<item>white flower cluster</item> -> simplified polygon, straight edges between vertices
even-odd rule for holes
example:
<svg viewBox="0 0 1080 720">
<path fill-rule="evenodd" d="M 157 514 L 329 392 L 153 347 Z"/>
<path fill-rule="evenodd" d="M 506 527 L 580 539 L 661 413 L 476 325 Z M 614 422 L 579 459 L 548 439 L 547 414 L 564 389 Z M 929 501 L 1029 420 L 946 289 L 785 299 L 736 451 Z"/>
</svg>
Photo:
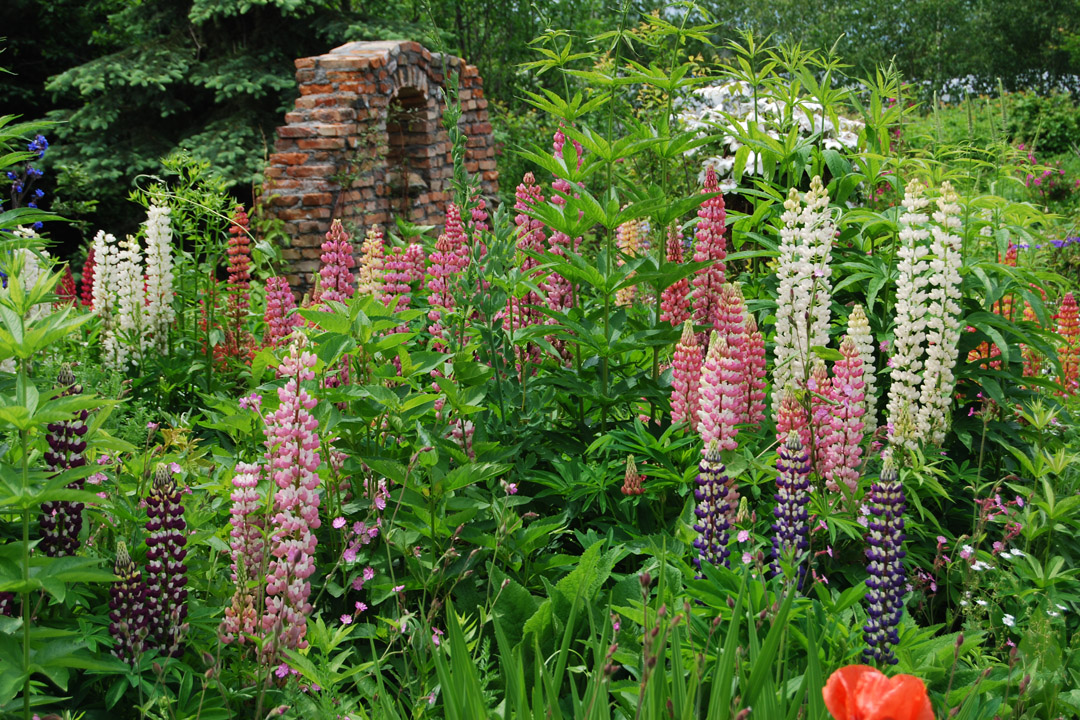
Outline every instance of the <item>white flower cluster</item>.
<svg viewBox="0 0 1080 720">
<path fill-rule="evenodd" d="M 848 317 L 847 335 L 855 344 L 863 363 L 863 379 L 865 384 L 864 391 L 865 395 L 864 402 L 866 412 L 863 418 L 872 431 L 877 408 L 876 367 L 874 352 L 874 340 L 868 319 L 862 306 L 857 303 L 852 309 Z"/>
<path fill-rule="evenodd" d="M 92 289 L 93 312 L 101 318 L 102 350 L 102 359 L 105 367 L 115 370 L 125 369 L 127 362 L 127 348 L 118 338 L 116 312 L 118 302 L 115 293 L 120 278 L 119 263 L 119 248 L 113 235 L 100 230 L 95 237 L 92 244 L 95 260 L 95 270 Z"/>
<path fill-rule="evenodd" d="M 146 245 L 145 260 L 138 238 L 129 235 L 119 243 L 113 235 L 100 231 L 93 242 L 96 266 L 92 291 L 94 312 L 102 318 L 103 356 L 105 366 L 118 370 L 126 369 L 129 362 L 137 362 L 150 348 L 163 356 L 168 350 L 168 330 L 175 318 L 172 302 L 173 275 L 172 234 L 168 208 L 151 205 L 145 225 Z"/>
<path fill-rule="evenodd" d="M 802 202 L 796 189 L 792 188 L 784 205 L 783 222 L 777 272 L 779 287 L 776 317 L 775 356 L 773 379 L 773 414 L 777 415 L 784 388 L 789 384 L 804 388 L 810 369 L 811 347 L 828 345 L 828 332 L 831 316 L 831 249 L 836 230 L 829 207 L 829 196 L 819 177 L 815 177 Z"/>
<path fill-rule="evenodd" d="M 864 123 L 839 116 L 837 125 L 826 116 L 821 105 L 804 98 L 792 103 L 767 86 L 759 86 L 756 98 L 753 87 L 745 81 L 731 81 L 726 83 L 699 88 L 694 91 L 694 97 L 679 114 L 679 120 L 685 129 L 713 133 L 718 127 L 725 133 L 721 140 L 720 153 L 704 161 L 699 182 L 703 182 L 705 170 L 710 166 L 716 171 L 723 193 L 734 190 L 735 154 L 753 132 L 781 141 L 795 128 L 804 139 L 821 134 L 823 147 L 843 151 L 857 149 Z M 750 151 L 742 170 L 743 174 L 759 175 L 764 173 L 762 160 L 757 152 Z"/>
<path fill-rule="evenodd" d="M 133 235 L 128 235 L 119 244 L 117 267 L 118 326 L 128 343 L 140 354 L 147 348 L 145 313 L 146 307 L 142 255 L 138 240 Z"/>
<path fill-rule="evenodd" d="M 934 226 L 924 211 L 930 203 L 925 186 L 914 179 L 908 184 L 902 205 L 905 211 L 900 220 L 897 293 L 893 354 L 890 360 L 892 381 L 888 404 L 891 443 L 915 449 L 920 439 L 927 439 L 935 444 L 942 443 L 948 423 L 947 415 L 955 382 L 953 373 L 959 338 L 961 239 L 951 231 L 960 227 L 958 197 L 949 184 L 945 182 L 936 201 L 937 211 L 933 213 Z"/>
<path fill-rule="evenodd" d="M 168 352 L 168 339 L 169 329 L 175 319 L 175 315 L 172 302 L 173 296 L 173 272 L 172 233 L 170 221 L 170 208 L 151 204 L 145 225 L 146 245 L 146 328 L 150 340 L 158 353 L 165 356 Z"/>
</svg>

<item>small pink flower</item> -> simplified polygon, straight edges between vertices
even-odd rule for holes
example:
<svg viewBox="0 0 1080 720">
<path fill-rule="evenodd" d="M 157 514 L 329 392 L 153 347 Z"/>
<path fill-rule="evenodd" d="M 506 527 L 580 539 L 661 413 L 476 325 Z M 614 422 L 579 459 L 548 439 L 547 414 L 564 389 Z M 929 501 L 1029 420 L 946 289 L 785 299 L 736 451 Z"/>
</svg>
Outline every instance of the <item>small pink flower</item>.
<svg viewBox="0 0 1080 720">
<path fill-rule="evenodd" d="M 339 516 L 333 520 L 332 525 L 334 529 L 341 529 L 346 523 L 345 518 Z"/>
<path fill-rule="evenodd" d="M 157 431 L 160 426 L 160 424 L 152 421 L 147 423 L 147 429 L 150 431 Z"/>
<path fill-rule="evenodd" d="M 397 593 L 399 593 L 404 590 L 405 586 L 403 585 L 399 585 L 392 588 L 392 592 Z"/>
<path fill-rule="evenodd" d="M 744 542 L 748 541 L 750 536 L 748 530 L 740 530 L 737 536 L 738 542 Z"/>
<path fill-rule="evenodd" d="M 1018 507 L 1023 508 L 1025 503 L 1024 499 L 1020 496 L 1018 495 L 1016 498 L 1016 503 Z"/>
<path fill-rule="evenodd" d="M 370 566 L 369 566 L 364 569 L 363 573 L 363 577 L 365 581 L 373 579 L 375 573 L 374 569 Z"/>
<path fill-rule="evenodd" d="M 290 667 L 285 663 L 281 663 L 275 670 L 275 674 L 279 679 L 286 677 L 289 673 Z"/>
<path fill-rule="evenodd" d="M 356 558 L 357 552 L 355 547 L 349 546 L 343 553 L 343 558 L 346 562 L 350 563 L 355 562 Z"/>
<path fill-rule="evenodd" d="M 745 564 L 750 564 L 752 561 L 752 555 L 748 552 L 744 552 L 742 555 L 742 562 Z"/>
<path fill-rule="evenodd" d="M 363 612 L 368 609 L 368 606 L 364 603 L 358 600 L 355 604 L 355 609 L 357 613 Z"/>
<path fill-rule="evenodd" d="M 440 638 L 443 634 L 443 632 L 437 628 L 433 628 L 432 642 L 437 648 L 440 644 Z"/>
<path fill-rule="evenodd" d="M 938 535 L 936 539 L 939 547 L 943 546 L 947 544 L 947 539 L 943 536 Z"/>
<path fill-rule="evenodd" d="M 344 614 L 339 618 L 343 625 L 347 625 L 351 624 L 353 619 L 351 615 Z"/>
<path fill-rule="evenodd" d="M 362 590 L 365 581 L 364 581 L 363 577 L 359 576 L 352 581 L 352 588 L 356 591 Z"/>
<path fill-rule="evenodd" d="M 168 465 L 170 471 L 173 473 L 178 473 L 182 472 L 182 468 L 177 462 L 173 462 Z"/>
</svg>

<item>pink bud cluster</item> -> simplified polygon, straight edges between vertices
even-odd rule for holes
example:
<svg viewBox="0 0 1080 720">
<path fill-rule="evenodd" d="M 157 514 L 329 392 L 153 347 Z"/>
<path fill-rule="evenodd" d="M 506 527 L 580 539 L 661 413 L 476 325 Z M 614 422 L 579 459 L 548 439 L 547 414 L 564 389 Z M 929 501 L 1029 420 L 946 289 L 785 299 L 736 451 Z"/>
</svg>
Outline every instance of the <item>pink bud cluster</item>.
<svg viewBox="0 0 1080 720">
<path fill-rule="evenodd" d="M 406 247 L 394 246 L 384 264 L 383 287 L 382 302 L 393 311 L 404 310 L 409 306 L 412 284 L 422 280 L 425 273 L 426 258 L 421 244 L 413 243 Z M 402 331 L 407 330 L 403 326 Z"/>
<path fill-rule="evenodd" d="M 345 302 L 354 296 L 355 290 L 353 284 L 354 278 L 351 271 L 355 264 L 352 246 L 340 220 L 335 219 L 326 235 L 326 241 L 322 244 L 321 267 L 319 273 L 319 287 L 313 300 L 315 305 L 329 301 Z"/>
<path fill-rule="evenodd" d="M 699 221 L 695 231 L 696 243 L 693 262 L 708 262 L 707 266 L 696 271 L 692 279 L 694 320 L 697 325 L 719 328 L 719 316 L 722 290 L 725 280 L 726 241 L 725 236 L 725 203 L 719 189 L 716 172 L 710 167 L 706 173 L 706 178 L 702 194 L 718 193 L 701 204 L 698 211 Z"/>
<path fill-rule="evenodd" d="M 447 208 L 445 229 L 436 242 L 435 248 L 429 258 L 430 263 L 429 272 L 431 278 L 427 284 L 430 308 L 428 318 L 431 323 L 429 330 L 434 339 L 432 347 L 438 350 L 446 350 L 446 329 L 441 322 L 444 311 L 451 309 L 456 305 L 451 291 L 458 278 L 468 265 L 469 257 L 465 234 L 462 226 L 460 212 L 456 205 L 450 203 Z"/>
<path fill-rule="evenodd" d="M 747 409 L 747 424 L 756 427 L 760 427 L 765 418 L 766 356 L 764 335 L 758 328 L 754 315 L 747 313 L 745 331 L 747 336 L 744 355 L 745 370 L 748 382 Z"/>
<path fill-rule="evenodd" d="M 829 488 L 835 491 L 841 490 L 850 496 L 857 489 L 865 428 L 863 417 L 866 411 L 865 392 L 865 366 L 859 348 L 850 337 L 845 337 L 840 346 L 841 359 L 836 361 L 833 370 L 833 398 L 836 404 L 832 410 L 832 428 L 837 440 L 835 461 L 827 478 Z"/>
<path fill-rule="evenodd" d="M 818 477 L 826 478 L 831 477 L 833 469 L 837 462 L 837 446 L 839 438 L 833 427 L 833 416 L 837 403 L 832 379 L 824 362 L 818 358 L 814 364 L 807 382 L 807 389 L 810 402 L 810 411 L 809 422 L 812 445 L 811 459 L 813 468 Z"/>
<path fill-rule="evenodd" d="M 675 349 L 672 365 L 673 369 L 671 402 L 672 424 L 687 422 L 696 429 L 700 404 L 699 398 L 703 360 L 702 350 L 698 342 L 691 323 L 688 319 L 684 324 L 681 338 Z"/>
<path fill-rule="evenodd" d="M 301 324 L 302 318 L 294 313 L 296 305 L 289 283 L 285 278 L 276 276 L 267 280 L 265 289 L 266 295 L 266 307 L 264 315 L 265 329 L 263 339 L 263 347 L 277 348 L 286 344 L 291 336 L 294 328 Z"/>
<path fill-rule="evenodd" d="M 529 210 L 542 204 L 544 200 L 542 188 L 536 184 L 533 174 L 529 172 L 524 175 L 522 183 L 517 186 L 515 208 L 519 213 L 514 217 L 517 228 L 517 246 L 519 250 L 542 254 L 545 244 L 546 236 L 543 222 L 528 216 Z M 530 290 L 520 298 L 511 296 L 508 300 L 506 308 L 502 316 L 509 331 L 513 332 L 543 322 L 543 317 L 539 310 L 541 299 L 537 292 Z M 538 260 L 527 255 L 522 255 L 519 262 L 521 272 L 531 279 L 537 273 L 533 270 L 540 264 Z M 533 362 L 540 362 L 539 346 L 530 343 L 528 348 L 521 348 L 522 357 L 517 360 L 520 371 L 526 356 Z"/>
<path fill-rule="evenodd" d="M 701 372 L 700 386 L 699 431 L 706 447 L 715 439 L 722 450 L 733 450 L 737 448 L 736 436 L 742 397 L 740 385 L 742 374 L 742 364 L 737 352 L 715 329 L 711 334 L 709 347 Z"/>
<path fill-rule="evenodd" d="M 256 587 L 261 578 L 265 552 L 261 512 L 262 504 L 257 488 L 261 473 L 260 465 L 238 462 L 232 482 L 234 489 L 232 494 L 230 543 L 232 576 L 235 587 L 231 605 L 226 608 L 220 631 L 221 640 L 227 644 L 236 639 L 240 644 L 244 644 L 246 636 L 256 634 L 259 626 L 257 610 L 261 605 L 261 591 L 256 598 Z"/>
<path fill-rule="evenodd" d="M 689 279 L 683 277 L 664 290 L 661 295 L 661 320 L 669 322 L 674 326 L 678 326 L 691 317 L 691 300 Z M 676 223 L 669 228 L 666 246 L 666 259 L 668 263 L 682 264 L 684 260 L 684 252 L 681 231 Z"/>
<path fill-rule="evenodd" d="M 263 631 L 273 636 L 267 647 L 271 656 L 279 648 L 302 649 L 306 647 L 306 621 L 311 612 L 309 578 L 315 570 L 314 559 L 317 541 L 314 531 L 321 526 L 318 510 L 320 503 L 318 469 L 320 465 L 318 423 L 310 412 L 317 402 L 300 384 L 314 379 L 315 355 L 303 349 L 298 341 L 279 366 L 279 376 L 287 379 L 285 386 L 278 389 L 279 408 L 266 419 L 265 429 L 267 453 L 272 480 L 277 487 L 270 545 L 271 557 L 266 586 L 266 609 L 262 621 Z"/>
</svg>

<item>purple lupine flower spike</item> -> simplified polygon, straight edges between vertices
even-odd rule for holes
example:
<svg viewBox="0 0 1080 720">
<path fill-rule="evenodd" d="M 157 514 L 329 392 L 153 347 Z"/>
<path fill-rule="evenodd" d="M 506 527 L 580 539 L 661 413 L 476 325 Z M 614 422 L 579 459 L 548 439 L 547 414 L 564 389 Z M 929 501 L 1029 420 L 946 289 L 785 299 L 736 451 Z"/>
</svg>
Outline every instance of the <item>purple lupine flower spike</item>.
<svg viewBox="0 0 1080 720">
<path fill-rule="evenodd" d="M 84 503 L 58 500 L 44 502 L 41 507 L 40 528 L 42 539 L 40 545 L 46 555 L 52 557 L 70 556 L 75 554 L 79 546 L 79 537 L 83 522 L 82 514 Z M 86 448 L 85 442 L 87 410 L 81 410 L 74 413 L 72 419 L 48 424 L 46 439 L 50 449 L 43 456 L 50 470 L 57 473 L 86 465 L 86 460 L 83 454 Z M 58 383 L 61 389 L 61 396 L 81 395 L 83 388 L 76 380 L 69 365 L 64 364 L 58 376 Z M 82 489 L 85 480 L 79 479 L 67 485 L 68 489 Z"/>
<path fill-rule="evenodd" d="M 150 638 L 153 644 L 164 656 L 179 657 L 183 652 L 183 638 L 187 628 L 186 583 L 186 526 L 181 498 L 182 493 L 168 465 L 158 463 L 147 502 L 147 572 L 147 605 L 150 618 Z"/>
<path fill-rule="evenodd" d="M 801 588 L 806 571 L 805 557 L 809 550 L 807 505 L 810 499 L 810 475 L 811 465 L 808 451 L 802 444 L 796 431 L 790 430 L 785 443 L 779 447 L 777 463 L 778 468 L 776 502 L 774 513 L 776 521 L 772 526 L 774 533 L 772 571 L 776 576 L 781 573 L 780 559 L 788 555 L 793 566 L 798 566 L 798 583 Z"/>
<path fill-rule="evenodd" d="M 130 557 L 125 543 L 121 541 L 117 545 L 117 557 L 115 565 L 115 573 L 121 579 L 110 587 L 110 621 L 109 630 L 116 643 L 111 653 L 118 658 L 134 665 L 144 648 L 148 627 L 148 619 L 146 605 L 146 586 L 142 579 L 140 571 Z"/>
<path fill-rule="evenodd" d="M 734 513 L 734 491 L 721 458 L 717 440 L 712 440 L 699 464 L 699 473 L 696 480 L 697 487 L 694 491 L 695 498 L 698 502 L 695 512 L 697 520 L 693 527 L 700 535 L 692 542 L 699 555 L 692 560 L 699 571 L 703 560 L 712 564 L 728 566 L 731 517 Z"/>
<path fill-rule="evenodd" d="M 891 455 L 887 455 L 879 480 L 872 484 L 868 497 L 869 514 L 866 556 L 868 560 L 867 568 L 870 576 L 867 580 L 868 590 L 866 598 L 869 621 L 864 627 L 864 635 L 868 647 L 864 652 L 865 658 L 887 664 L 898 663 L 891 647 L 899 643 L 898 627 L 903 611 L 903 599 L 906 581 L 903 560 L 906 554 L 902 547 L 905 538 L 904 525 L 905 495 L 899 479 L 899 474 Z"/>
</svg>

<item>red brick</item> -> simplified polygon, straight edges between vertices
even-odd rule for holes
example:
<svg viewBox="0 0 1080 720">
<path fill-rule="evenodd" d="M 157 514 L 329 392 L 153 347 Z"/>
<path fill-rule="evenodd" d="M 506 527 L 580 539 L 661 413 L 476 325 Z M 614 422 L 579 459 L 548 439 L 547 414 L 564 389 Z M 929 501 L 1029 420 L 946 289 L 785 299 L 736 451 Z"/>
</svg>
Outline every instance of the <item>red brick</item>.
<svg viewBox="0 0 1080 720">
<path fill-rule="evenodd" d="M 282 126 L 277 128 L 277 135 L 283 138 L 294 138 L 309 137 L 315 134 L 314 129 L 309 126 Z"/>
<path fill-rule="evenodd" d="M 302 200 L 302 204 L 306 206 L 325 205 L 332 203 L 334 198 L 332 194 L 328 193 L 312 193 L 303 195 Z"/>
<path fill-rule="evenodd" d="M 356 129 L 355 123 L 330 123 L 326 124 L 314 125 L 315 134 L 325 137 L 343 137 L 355 133 Z"/>
<path fill-rule="evenodd" d="M 338 149 L 344 149 L 345 145 L 345 138 L 333 137 L 302 139 L 296 141 L 296 145 L 301 149 L 329 150 Z"/>
<path fill-rule="evenodd" d="M 332 56 L 322 56 L 319 60 L 319 67 L 327 70 L 340 71 L 354 71 L 365 70 L 371 65 L 373 65 L 371 58 L 358 56 L 344 56 L 346 55 Z"/>
<path fill-rule="evenodd" d="M 331 93 L 334 87 L 330 84 L 313 84 L 300 85 L 300 91 L 302 95 L 322 94 Z"/>
<path fill-rule="evenodd" d="M 304 163 L 308 157 L 306 153 L 298 153 L 276 153 L 271 155 L 269 159 L 269 163 L 276 165 L 299 165 Z"/>
<path fill-rule="evenodd" d="M 297 69 L 308 68 L 314 68 L 316 59 L 313 57 L 308 57 L 306 58 L 300 58 L 295 60 L 294 64 Z"/>
<path fill-rule="evenodd" d="M 294 166 L 287 168 L 286 173 L 288 177 L 328 177 L 336 173 L 336 169 L 334 166 L 324 165 L 314 165 L 310 166 Z"/>
<path fill-rule="evenodd" d="M 311 119 L 318 122 L 328 122 L 335 123 L 355 120 L 356 112 L 351 108 L 339 108 L 335 109 L 325 108 L 321 108 L 311 112 Z"/>
</svg>

